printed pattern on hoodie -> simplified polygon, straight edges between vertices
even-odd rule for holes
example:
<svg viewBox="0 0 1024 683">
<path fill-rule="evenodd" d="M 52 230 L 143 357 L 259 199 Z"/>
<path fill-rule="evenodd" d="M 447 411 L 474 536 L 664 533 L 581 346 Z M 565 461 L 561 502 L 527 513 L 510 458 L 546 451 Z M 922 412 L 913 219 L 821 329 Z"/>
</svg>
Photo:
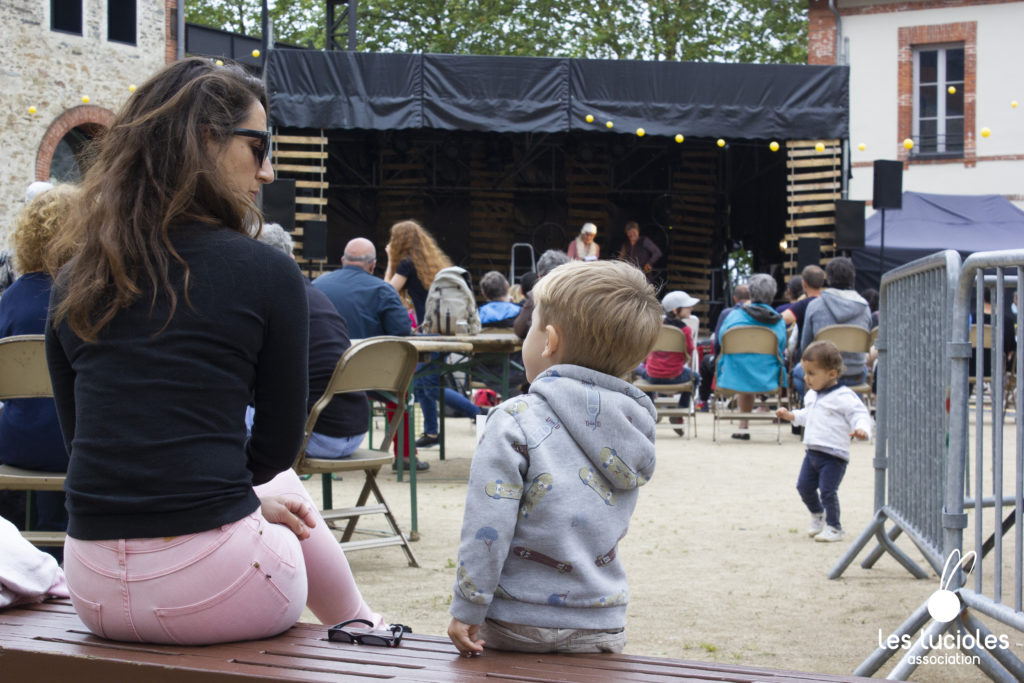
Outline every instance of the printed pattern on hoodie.
<svg viewBox="0 0 1024 683">
<path fill-rule="evenodd" d="M 558 365 L 541 374 L 531 385 L 530 394 L 510 399 L 490 410 L 485 434 L 476 450 L 470 474 L 451 612 L 460 621 L 477 625 L 486 617 L 533 626 L 579 628 L 621 628 L 624 624 L 629 592 L 616 544 L 626 534 L 640 488 L 654 472 L 654 408 L 647 396 L 622 380 L 577 366 Z"/>
</svg>

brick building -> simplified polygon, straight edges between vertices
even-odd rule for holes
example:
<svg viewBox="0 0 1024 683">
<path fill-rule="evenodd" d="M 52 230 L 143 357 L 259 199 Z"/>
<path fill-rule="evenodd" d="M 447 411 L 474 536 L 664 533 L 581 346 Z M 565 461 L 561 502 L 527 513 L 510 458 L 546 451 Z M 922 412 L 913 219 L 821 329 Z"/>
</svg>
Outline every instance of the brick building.
<svg viewBox="0 0 1024 683">
<path fill-rule="evenodd" d="M 129 94 L 129 85 L 141 83 L 177 55 L 175 0 L 6 0 L 0 4 L 0 87 L 4 105 L 0 115 L 0 136 L 3 140 L 0 168 L 0 248 L 6 248 L 14 218 L 22 206 L 26 187 L 34 180 L 75 180 L 79 171 L 77 155 L 87 141 L 111 122 L 114 114 Z"/>
<path fill-rule="evenodd" d="M 1024 23 L 1024 2 L 1003 0 L 809 0 L 809 63 L 850 65 L 850 163 L 849 199 L 872 201 L 874 159 L 892 159 L 904 161 L 903 190 L 941 194 L 1000 194 L 1024 209 L 1024 77 L 1017 66 L 1020 30 Z M 915 142 L 909 151 L 902 142 L 908 138 Z"/>
</svg>

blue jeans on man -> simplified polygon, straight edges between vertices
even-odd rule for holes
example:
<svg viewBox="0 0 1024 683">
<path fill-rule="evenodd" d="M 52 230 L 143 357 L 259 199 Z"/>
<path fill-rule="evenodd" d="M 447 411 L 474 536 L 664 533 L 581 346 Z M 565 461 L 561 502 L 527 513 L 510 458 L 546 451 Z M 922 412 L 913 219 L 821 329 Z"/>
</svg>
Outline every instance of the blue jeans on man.
<svg viewBox="0 0 1024 683">
<path fill-rule="evenodd" d="M 848 464 L 844 459 L 808 448 L 801 468 L 796 487 L 804 503 L 813 515 L 824 511 L 826 524 L 841 530 L 838 488 L 843 478 Z"/>
<path fill-rule="evenodd" d="M 682 373 L 675 377 L 668 378 L 652 377 L 647 374 L 646 370 L 641 373 L 644 380 L 652 384 L 675 384 L 688 382 L 696 376 L 689 367 L 684 367 Z M 682 392 L 678 402 L 678 407 L 688 408 L 691 396 L 691 392 Z M 695 388 L 699 386 L 700 380 L 699 376 L 696 377 Z M 653 402 L 654 397 L 648 393 Z"/>
<path fill-rule="evenodd" d="M 423 416 L 423 433 L 429 435 L 438 435 L 438 403 L 440 392 L 439 374 L 433 373 L 428 373 L 415 378 L 413 383 L 415 399 L 420 405 Z M 480 412 L 480 408 L 460 393 L 445 387 L 445 403 L 467 417 L 475 416 Z M 418 371 L 427 364 L 421 364 L 416 367 Z M 437 359 L 440 355 L 434 353 L 433 358 Z"/>
</svg>

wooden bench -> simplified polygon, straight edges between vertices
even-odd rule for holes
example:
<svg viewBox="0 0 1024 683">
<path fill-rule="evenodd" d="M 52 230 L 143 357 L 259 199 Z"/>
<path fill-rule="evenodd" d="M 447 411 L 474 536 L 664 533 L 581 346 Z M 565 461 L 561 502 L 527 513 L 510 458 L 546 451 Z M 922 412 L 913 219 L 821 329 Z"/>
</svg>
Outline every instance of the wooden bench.
<svg viewBox="0 0 1024 683">
<path fill-rule="evenodd" d="M 196 647 L 117 643 L 89 634 L 67 600 L 57 600 L 0 611 L 0 679 L 7 682 L 109 683 L 113 681 L 144 681 L 148 683 L 218 683 L 230 681 L 328 681 L 374 680 L 454 682 L 490 678 L 535 682 L 558 681 L 680 681 L 685 680 L 746 682 L 869 681 L 859 678 L 783 671 L 724 664 L 627 655 L 542 655 L 488 651 L 481 657 L 461 658 L 446 637 L 407 634 L 398 649 L 328 642 L 325 625 L 300 623 L 280 636 L 265 640 Z"/>
</svg>

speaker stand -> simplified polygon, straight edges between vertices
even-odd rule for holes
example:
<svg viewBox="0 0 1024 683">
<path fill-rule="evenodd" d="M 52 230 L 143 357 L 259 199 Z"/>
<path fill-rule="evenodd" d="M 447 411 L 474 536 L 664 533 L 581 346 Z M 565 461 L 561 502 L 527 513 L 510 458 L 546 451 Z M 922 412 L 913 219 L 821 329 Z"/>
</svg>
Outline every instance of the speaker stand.
<svg viewBox="0 0 1024 683">
<path fill-rule="evenodd" d="M 885 224 L 886 210 L 884 207 L 880 209 L 881 213 L 880 236 L 879 264 L 878 289 L 881 290 L 881 284 L 883 275 L 885 271 L 884 263 L 885 241 Z"/>
</svg>

